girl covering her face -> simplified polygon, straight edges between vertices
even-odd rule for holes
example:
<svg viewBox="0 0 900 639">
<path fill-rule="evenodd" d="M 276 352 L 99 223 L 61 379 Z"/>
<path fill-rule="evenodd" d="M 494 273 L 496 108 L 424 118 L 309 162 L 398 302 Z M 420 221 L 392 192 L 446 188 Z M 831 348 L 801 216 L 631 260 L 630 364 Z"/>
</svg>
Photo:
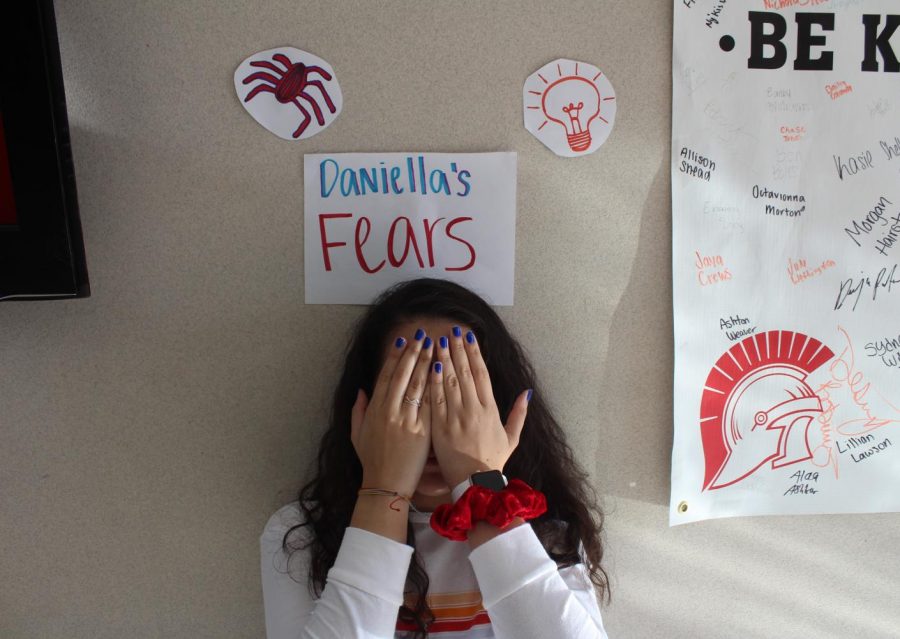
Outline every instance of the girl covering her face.
<svg viewBox="0 0 900 639">
<path fill-rule="evenodd" d="M 361 487 L 389 488 L 409 497 L 416 510 L 429 513 L 442 504 L 451 504 L 451 489 L 475 471 L 500 469 L 508 479 L 518 478 L 546 496 L 547 512 L 527 523 L 560 570 L 578 565 L 600 595 L 608 598 L 608 577 L 601 566 L 603 517 L 587 475 L 577 463 L 563 431 L 550 412 L 525 353 L 490 306 L 473 292 L 445 280 L 420 279 L 398 284 L 382 294 L 360 319 L 346 352 L 343 371 L 334 393 L 329 425 L 320 442 L 315 475 L 300 491 L 298 505 L 303 521 L 284 532 L 280 547 L 286 554 L 307 553 L 309 593 L 320 598 L 347 531 L 364 521 L 360 508 L 409 508 L 401 499 L 356 494 Z M 400 607 L 397 628 L 406 627 L 417 637 L 425 637 L 435 617 L 428 604 L 429 576 L 417 552 L 413 521 L 405 522 L 405 542 L 414 549 L 407 574 L 404 604 Z M 290 542 L 298 534 L 306 543 Z M 384 535 L 386 529 L 368 528 Z"/>
</svg>

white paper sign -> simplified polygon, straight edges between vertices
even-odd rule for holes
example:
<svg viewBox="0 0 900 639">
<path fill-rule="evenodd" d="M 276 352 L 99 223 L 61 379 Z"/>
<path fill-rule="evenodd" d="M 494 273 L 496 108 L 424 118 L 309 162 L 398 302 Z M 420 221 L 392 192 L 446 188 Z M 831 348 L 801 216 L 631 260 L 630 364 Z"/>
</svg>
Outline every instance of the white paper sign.
<svg viewBox="0 0 900 639">
<path fill-rule="evenodd" d="M 900 511 L 900 266 L 900 28 L 900 8 L 894 0 L 803 2 L 768 0 L 754 4 L 716 0 L 675 0 L 672 181 L 675 350 L 674 432 L 670 524 L 741 515 Z"/>
<path fill-rule="evenodd" d="M 389 285 L 413 278 L 431 277 L 455 281 L 482 295 L 491 305 L 513 304 L 516 203 L 516 153 L 453 154 L 408 152 L 404 153 L 317 154 L 304 157 L 306 303 L 368 304 Z"/>
<path fill-rule="evenodd" d="M 326 128 L 339 116 L 342 108 L 342 94 L 338 81 L 330 64 L 321 58 L 305 51 L 290 47 L 282 47 L 259 52 L 245 59 L 237 68 L 234 75 L 234 86 L 242 105 L 258 123 L 282 139 L 297 140 L 312 137 Z"/>
</svg>

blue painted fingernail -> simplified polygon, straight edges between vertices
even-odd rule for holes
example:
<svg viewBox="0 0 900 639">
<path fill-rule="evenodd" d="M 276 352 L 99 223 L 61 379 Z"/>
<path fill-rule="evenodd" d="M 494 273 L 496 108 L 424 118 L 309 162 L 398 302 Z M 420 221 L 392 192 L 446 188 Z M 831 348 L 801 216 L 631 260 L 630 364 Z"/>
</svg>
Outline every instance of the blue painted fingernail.
<svg viewBox="0 0 900 639">
<path fill-rule="evenodd" d="M 434 368 L 435 373 L 440 374 L 442 371 L 442 366 L 441 362 L 436 362 L 435 361 Z"/>
<path fill-rule="evenodd" d="M 399 348 L 403 347 L 406 342 L 406 340 L 402 337 L 398 337 L 395 342 L 395 347 Z"/>
<path fill-rule="evenodd" d="M 419 328 L 416 332 L 414 337 L 416 341 L 418 341 L 422 339 L 425 335 L 425 331 L 423 329 Z"/>
<path fill-rule="evenodd" d="M 460 327 L 456 326 L 454 326 L 452 330 L 455 337 L 460 337 L 461 335 L 461 331 Z"/>
<path fill-rule="evenodd" d="M 430 337 L 426 337 L 424 342 L 423 343 L 423 347 L 424 349 L 428 349 L 432 344 L 432 340 Z"/>
<path fill-rule="evenodd" d="M 526 401 L 530 402 L 533 393 L 533 389 L 529 389 L 527 393 Z"/>
<path fill-rule="evenodd" d="M 469 330 L 466 335 L 466 339 L 469 344 L 473 344 L 475 341 L 475 336 L 473 332 Z"/>
<path fill-rule="evenodd" d="M 440 344 L 441 348 L 447 348 L 448 344 L 448 340 L 446 336 L 441 336 L 439 342 L 440 340 Z"/>
</svg>

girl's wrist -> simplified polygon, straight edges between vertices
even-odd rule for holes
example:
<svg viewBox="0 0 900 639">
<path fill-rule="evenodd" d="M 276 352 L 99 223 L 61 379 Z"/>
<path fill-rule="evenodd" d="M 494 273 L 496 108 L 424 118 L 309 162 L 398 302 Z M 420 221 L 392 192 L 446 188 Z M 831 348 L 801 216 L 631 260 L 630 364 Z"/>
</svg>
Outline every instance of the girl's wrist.
<svg viewBox="0 0 900 639">
<path fill-rule="evenodd" d="M 371 492 L 369 493 L 360 493 L 357 497 L 357 502 L 368 500 L 370 504 L 382 504 L 383 507 L 395 513 L 402 513 L 405 507 L 408 511 L 409 503 L 402 495 L 396 494 L 392 492 L 378 493 Z"/>
<path fill-rule="evenodd" d="M 407 482 L 396 479 L 388 479 L 380 478 L 376 476 L 363 474 L 362 480 L 360 485 L 360 489 L 377 489 L 389 491 L 394 491 L 402 495 L 411 496 L 415 489 L 416 485 L 414 483 L 411 490 L 406 484 Z"/>
<path fill-rule="evenodd" d="M 478 472 L 485 472 L 493 469 L 484 464 L 483 464 L 461 473 L 458 472 L 450 474 L 448 484 L 450 486 L 451 490 L 463 482 L 467 480 L 474 474 Z"/>
<path fill-rule="evenodd" d="M 402 502 L 406 504 L 414 510 L 416 509 L 412 502 L 412 494 L 405 494 L 395 491 L 387 489 L 369 488 L 364 487 L 358 490 L 358 496 L 384 496 L 393 498 L 388 506 L 393 510 L 397 511 L 399 509 L 395 505 Z"/>
</svg>

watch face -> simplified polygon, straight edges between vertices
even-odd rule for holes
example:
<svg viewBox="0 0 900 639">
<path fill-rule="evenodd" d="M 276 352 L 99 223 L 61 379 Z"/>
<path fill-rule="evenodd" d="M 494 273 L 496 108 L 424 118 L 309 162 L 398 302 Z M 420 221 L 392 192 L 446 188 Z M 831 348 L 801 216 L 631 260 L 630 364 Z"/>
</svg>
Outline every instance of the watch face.
<svg viewBox="0 0 900 639">
<path fill-rule="evenodd" d="M 504 489 L 506 484 L 505 484 L 503 476 L 501 472 L 497 470 L 490 470 L 492 471 L 481 472 L 473 474 L 471 478 L 473 484 L 487 487 L 495 491 L 499 491 Z"/>
</svg>

